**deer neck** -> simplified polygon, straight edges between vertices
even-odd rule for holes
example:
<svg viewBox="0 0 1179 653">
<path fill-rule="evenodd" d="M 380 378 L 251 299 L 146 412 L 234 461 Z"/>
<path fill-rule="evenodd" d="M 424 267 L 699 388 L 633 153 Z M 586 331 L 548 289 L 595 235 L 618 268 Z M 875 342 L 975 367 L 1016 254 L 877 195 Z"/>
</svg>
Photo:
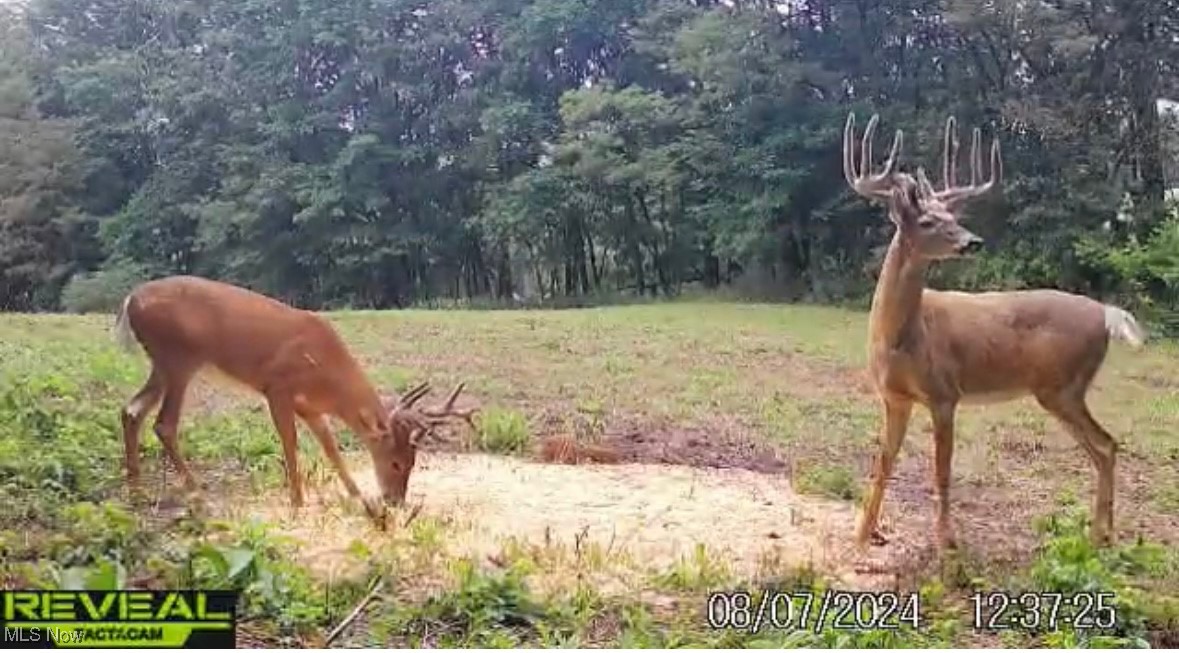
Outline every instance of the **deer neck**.
<svg viewBox="0 0 1179 653">
<path fill-rule="evenodd" d="M 920 338 L 921 334 L 920 313 L 927 262 L 913 254 L 909 244 L 898 229 L 888 249 L 874 293 L 869 320 L 870 340 L 874 348 L 889 350 L 902 348 Z"/>
</svg>

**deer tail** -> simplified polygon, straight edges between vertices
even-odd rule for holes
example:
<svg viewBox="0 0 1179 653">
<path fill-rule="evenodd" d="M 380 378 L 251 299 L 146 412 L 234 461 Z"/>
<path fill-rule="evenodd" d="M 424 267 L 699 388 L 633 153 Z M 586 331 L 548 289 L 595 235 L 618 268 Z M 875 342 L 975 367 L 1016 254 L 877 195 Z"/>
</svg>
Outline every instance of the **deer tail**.
<svg viewBox="0 0 1179 653">
<path fill-rule="evenodd" d="M 130 353 L 137 351 L 139 344 L 128 314 L 128 308 L 132 297 L 129 293 L 123 301 L 115 323 L 114 332 L 115 340 L 122 349 Z"/>
<path fill-rule="evenodd" d="M 1146 333 L 1131 313 L 1113 305 L 1106 305 L 1104 309 L 1104 320 L 1107 333 L 1112 337 L 1122 340 L 1135 349 L 1139 348 L 1145 343 Z"/>
</svg>

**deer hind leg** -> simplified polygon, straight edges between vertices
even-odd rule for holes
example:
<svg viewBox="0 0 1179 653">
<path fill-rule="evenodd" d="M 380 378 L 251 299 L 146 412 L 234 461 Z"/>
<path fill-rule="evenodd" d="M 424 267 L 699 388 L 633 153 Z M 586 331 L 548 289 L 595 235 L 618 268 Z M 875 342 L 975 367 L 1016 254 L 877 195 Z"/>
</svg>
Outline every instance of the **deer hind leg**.
<svg viewBox="0 0 1179 653">
<path fill-rule="evenodd" d="M 1096 470 L 1096 485 L 1094 496 L 1091 538 L 1095 545 L 1104 546 L 1111 543 L 1113 534 L 1114 483 L 1117 443 L 1113 438 L 1090 414 L 1082 393 L 1070 392 L 1061 395 L 1038 398 L 1041 405 L 1058 419 L 1065 428 L 1079 443 L 1089 456 Z"/>
<path fill-rule="evenodd" d="M 954 443 L 954 419 L 956 407 L 953 403 L 932 406 L 930 412 L 934 433 L 934 463 L 933 468 L 934 486 L 937 504 L 936 513 L 936 541 L 939 549 L 949 549 L 956 548 L 956 540 L 950 514 L 950 494 L 952 459 Z"/>
<path fill-rule="evenodd" d="M 179 443 L 179 422 L 187 389 L 194 372 L 191 368 L 175 373 L 169 374 L 166 379 L 162 405 L 155 422 L 153 429 L 160 440 L 167 456 L 182 478 L 186 491 L 193 492 L 197 490 L 197 484 L 181 453 Z"/>
<path fill-rule="evenodd" d="M 880 438 L 880 448 L 874 468 L 874 477 L 864 505 L 864 512 L 857 532 L 856 543 L 862 547 L 872 539 L 883 543 L 884 539 L 877 529 L 879 515 L 883 501 L 885 486 L 892 472 L 895 459 L 906 434 L 912 411 L 912 402 L 907 400 L 898 400 L 890 398 L 884 400 L 884 423 Z"/>
<path fill-rule="evenodd" d="M 299 473 L 297 457 L 297 433 L 294 407 L 290 398 L 283 394 L 271 393 L 266 395 L 269 410 L 272 420 L 280 438 L 283 454 L 285 473 L 292 507 L 298 509 L 304 505 L 304 497 L 302 487 L 302 480 Z"/>
<path fill-rule="evenodd" d="M 146 415 L 158 405 L 165 391 L 164 378 L 155 366 L 141 389 L 127 402 L 121 413 L 125 454 L 125 471 L 127 483 L 134 494 L 139 491 L 140 472 L 139 438 Z"/>
</svg>

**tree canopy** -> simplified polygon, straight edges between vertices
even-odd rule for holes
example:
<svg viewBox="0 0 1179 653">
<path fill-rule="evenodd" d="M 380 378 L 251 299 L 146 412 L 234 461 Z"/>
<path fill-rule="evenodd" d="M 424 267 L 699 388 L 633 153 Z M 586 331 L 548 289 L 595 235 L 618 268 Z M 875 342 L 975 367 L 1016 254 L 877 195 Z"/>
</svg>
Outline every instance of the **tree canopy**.
<svg viewBox="0 0 1179 653">
<path fill-rule="evenodd" d="M 881 115 L 881 134 L 905 129 L 904 167 L 935 169 L 946 115 L 1001 140 L 1006 170 L 1003 194 L 967 217 L 990 247 L 976 260 L 939 267 L 934 283 L 966 288 L 1056 287 L 1093 294 L 1119 294 L 1167 311 L 1179 304 L 1179 218 L 1165 202 L 1179 147 L 1171 98 L 1179 99 L 1179 2 L 1159 0 L 783 0 L 779 2 L 682 0 L 32 0 L 0 19 L 0 296 L 5 310 L 85 309 L 105 305 L 138 280 L 173 273 L 193 273 L 236 282 L 308 308 L 402 306 L 438 298 L 570 300 L 623 295 L 674 295 L 688 287 L 736 285 L 764 296 L 826 300 L 863 296 L 891 227 L 880 211 L 848 193 L 840 168 L 840 139 L 847 112 Z"/>
</svg>

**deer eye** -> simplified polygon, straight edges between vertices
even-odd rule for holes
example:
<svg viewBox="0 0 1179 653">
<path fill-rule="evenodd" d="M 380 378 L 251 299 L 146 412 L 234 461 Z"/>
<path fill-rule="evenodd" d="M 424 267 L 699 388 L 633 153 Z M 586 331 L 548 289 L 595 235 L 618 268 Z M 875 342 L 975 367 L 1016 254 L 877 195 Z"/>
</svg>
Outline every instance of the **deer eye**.
<svg viewBox="0 0 1179 653">
<path fill-rule="evenodd" d="M 921 218 L 918 222 L 918 226 L 923 229 L 929 229 L 935 226 L 935 222 L 932 218 Z"/>
</svg>

